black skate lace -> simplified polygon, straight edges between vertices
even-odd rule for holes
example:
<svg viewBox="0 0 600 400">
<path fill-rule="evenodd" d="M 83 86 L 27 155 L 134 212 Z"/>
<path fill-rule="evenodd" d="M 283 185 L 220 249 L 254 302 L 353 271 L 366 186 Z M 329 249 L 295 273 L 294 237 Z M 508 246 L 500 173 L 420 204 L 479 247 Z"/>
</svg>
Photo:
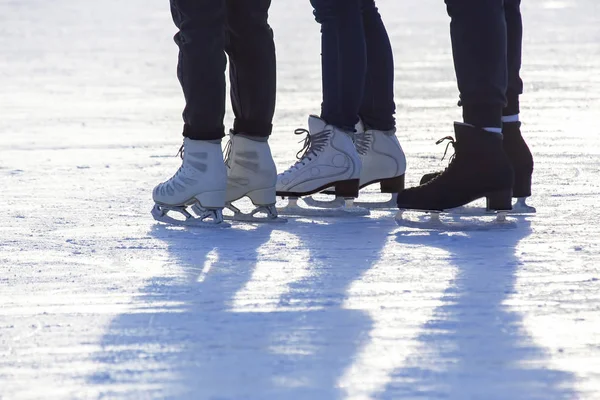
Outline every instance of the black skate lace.
<svg viewBox="0 0 600 400">
<path fill-rule="evenodd" d="M 362 155 L 364 155 L 367 153 L 371 143 L 372 137 L 372 133 L 367 131 L 365 132 L 357 133 L 354 137 L 355 141 L 355 145 L 358 153 Z"/>
<path fill-rule="evenodd" d="M 442 143 L 447 140 L 450 142 L 446 145 L 446 147 L 443 156 L 441 160 L 443 161 L 445 158 L 449 148 L 451 144 L 455 151 L 455 152 L 450 158 L 449 160 L 450 164 L 456 155 L 456 142 L 454 138 L 450 136 L 446 136 L 436 141 L 436 145 L 438 145 Z"/>
<path fill-rule="evenodd" d="M 324 131 L 311 135 L 307 129 L 299 128 L 294 131 L 295 135 L 307 134 L 305 138 L 298 143 L 304 142 L 302 149 L 297 152 L 296 157 L 298 160 L 293 166 L 288 169 L 285 173 L 292 171 L 300 165 L 304 165 L 305 159 L 311 160 L 311 156 L 317 156 L 317 153 L 323 150 L 326 146 L 330 131 Z"/>
<path fill-rule="evenodd" d="M 179 156 L 182 160 L 184 156 L 184 144 L 182 144 L 177 153 L 176 156 Z"/>
<path fill-rule="evenodd" d="M 443 161 L 447 154 L 450 144 L 454 148 L 455 152 L 449 159 L 449 164 L 447 168 L 442 172 L 436 174 L 433 178 L 423 185 L 424 186 L 428 185 L 435 181 L 442 176 L 444 172 L 449 169 L 456 155 L 456 142 L 454 138 L 450 136 L 446 136 L 436 141 L 437 146 L 445 141 L 449 141 L 446 147 L 443 155 L 441 160 Z"/>
</svg>

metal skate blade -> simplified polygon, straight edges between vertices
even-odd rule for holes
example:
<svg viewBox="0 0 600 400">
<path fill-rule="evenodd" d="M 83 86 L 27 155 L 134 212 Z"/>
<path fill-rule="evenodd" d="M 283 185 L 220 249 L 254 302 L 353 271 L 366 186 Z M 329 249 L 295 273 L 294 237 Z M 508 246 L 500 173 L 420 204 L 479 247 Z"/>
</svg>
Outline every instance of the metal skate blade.
<svg viewBox="0 0 600 400">
<path fill-rule="evenodd" d="M 369 210 L 386 209 L 397 209 L 397 194 L 392 194 L 392 198 L 390 200 L 381 202 L 374 202 L 355 200 L 354 202 L 354 206 L 364 208 Z M 340 197 L 330 200 L 319 200 L 312 197 L 303 198 L 304 202 L 309 206 L 313 207 L 326 208 L 338 208 L 344 205 L 345 199 Z"/>
<path fill-rule="evenodd" d="M 311 207 L 324 208 L 339 208 L 344 206 L 344 198 L 337 197 L 331 200 L 318 200 L 311 196 L 302 199 L 307 206 Z"/>
<path fill-rule="evenodd" d="M 516 202 L 513 205 L 513 209 L 511 213 L 516 214 L 533 214 L 537 212 L 536 208 L 527 204 L 526 203 L 526 198 L 522 197 L 524 198 L 518 198 Z"/>
<path fill-rule="evenodd" d="M 346 201 L 340 206 L 336 208 L 322 208 L 305 206 L 298 204 L 298 199 L 289 198 L 287 206 L 277 208 L 277 212 L 281 215 L 289 216 L 308 217 L 351 217 L 366 216 L 370 214 L 369 210 L 364 208 L 355 206 L 352 202 Z"/>
<path fill-rule="evenodd" d="M 276 209 L 274 205 L 268 206 L 259 206 L 249 213 L 245 213 L 231 204 L 226 205 L 226 207 L 229 211 L 233 212 L 233 215 L 224 215 L 224 220 L 253 223 L 262 223 L 279 224 L 288 223 L 287 219 L 279 217 Z M 265 215 L 262 217 L 257 217 L 257 214 Z"/>
<path fill-rule="evenodd" d="M 491 216 L 496 215 L 496 211 L 490 211 L 484 207 L 472 206 L 462 206 L 455 208 L 446 210 L 446 213 L 450 215 L 463 216 L 467 217 L 468 216 Z M 509 215 L 515 215 L 532 214 L 536 213 L 536 209 L 525 204 L 524 206 L 517 203 L 514 204 L 512 210 L 508 210 L 505 212 Z"/>
<path fill-rule="evenodd" d="M 418 229 L 442 231 L 456 231 L 458 232 L 514 229 L 519 225 L 513 220 L 506 219 L 507 214 L 504 212 L 477 216 L 461 215 L 445 212 L 434 212 L 423 210 L 417 210 L 401 209 L 394 218 L 398 226 Z"/>
<path fill-rule="evenodd" d="M 213 228 L 226 228 L 231 227 L 231 224 L 225 222 L 217 216 L 213 219 L 201 218 L 192 216 L 189 212 L 186 211 L 184 207 L 163 207 L 156 205 L 152 209 L 151 214 L 156 221 L 171 225 L 190 227 Z M 168 212 L 175 212 L 180 214 L 186 219 L 177 219 L 168 215 Z"/>
<path fill-rule="evenodd" d="M 376 209 L 397 209 L 397 198 L 398 194 L 393 192 L 391 199 L 387 201 L 381 202 L 377 202 L 355 201 L 355 205 L 357 206 L 375 210 Z"/>
</svg>

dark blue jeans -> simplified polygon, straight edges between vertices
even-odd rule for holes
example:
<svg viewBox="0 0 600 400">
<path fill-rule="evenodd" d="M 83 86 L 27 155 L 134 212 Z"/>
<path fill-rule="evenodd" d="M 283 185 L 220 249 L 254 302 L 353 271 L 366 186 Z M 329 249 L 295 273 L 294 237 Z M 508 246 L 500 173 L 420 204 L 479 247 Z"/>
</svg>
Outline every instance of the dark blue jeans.
<svg viewBox="0 0 600 400">
<path fill-rule="evenodd" d="M 254 136 L 267 137 L 271 132 L 275 103 L 276 81 L 276 65 L 273 33 L 267 21 L 271 0 L 170 0 L 173 19 L 179 31 L 175 36 L 175 41 L 180 48 L 177 73 L 183 90 L 186 104 L 183 114 L 184 124 L 183 135 L 192 139 L 207 140 L 221 139 L 225 132 L 223 122 L 225 111 L 226 83 L 224 74 L 228 55 L 230 64 L 230 94 L 235 117 L 234 132 Z"/>
<path fill-rule="evenodd" d="M 380 130 L 389 130 L 395 127 L 394 113 L 395 109 L 393 86 L 394 82 L 394 66 L 391 46 L 387 32 L 373 0 L 311 0 L 317 22 L 321 23 L 322 43 L 322 76 L 323 98 L 321 116 L 326 122 L 345 130 L 353 131 L 360 117 L 368 128 Z"/>
<path fill-rule="evenodd" d="M 520 8 L 521 0 L 504 0 L 505 17 L 507 28 L 507 63 L 508 71 L 507 104 L 503 111 L 503 115 L 512 115 L 520 113 L 519 100 L 519 95 L 523 93 L 523 82 L 520 75 L 522 60 L 522 47 L 523 29 L 522 18 Z"/>
<path fill-rule="evenodd" d="M 523 85 L 520 75 L 521 59 L 522 24 L 520 10 L 520 0 L 445 0 L 451 20 L 451 36 L 455 68 L 463 112 L 464 121 L 480 127 L 501 127 L 501 115 L 518 113 L 518 96 L 522 93 Z"/>
</svg>

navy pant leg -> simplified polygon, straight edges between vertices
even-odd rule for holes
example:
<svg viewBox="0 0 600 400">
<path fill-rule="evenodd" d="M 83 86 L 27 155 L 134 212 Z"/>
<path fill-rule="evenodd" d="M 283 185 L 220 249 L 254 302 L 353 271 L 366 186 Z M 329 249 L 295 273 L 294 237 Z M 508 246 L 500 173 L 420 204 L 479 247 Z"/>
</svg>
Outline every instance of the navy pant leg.
<svg viewBox="0 0 600 400">
<path fill-rule="evenodd" d="M 395 122 L 394 115 L 395 111 L 394 92 L 394 66 L 393 53 L 387 31 L 376 6 L 374 0 L 362 0 L 362 15 L 366 46 L 367 64 L 364 93 L 362 102 L 359 112 L 361 119 L 368 128 L 385 131 L 395 129 Z"/>
<path fill-rule="evenodd" d="M 180 32 L 175 35 L 175 41 L 179 48 L 177 74 L 182 87 L 186 103 L 183 114 L 184 126 L 183 135 L 192 139 L 212 140 L 221 139 L 224 135 L 223 121 L 225 110 L 225 77 L 226 57 L 224 51 L 225 2 L 221 0 L 170 0 L 173 19 Z"/>
<path fill-rule="evenodd" d="M 232 105 L 235 117 L 234 126 L 234 132 L 251 136 L 266 137 L 270 135 L 271 131 L 276 99 L 276 65 L 275 48 L 272 30 L 268 23 L 268 11 L 272 0 L 226 0 L 227 16 L 225 49 L 229 57 L 230 63 L 229 67 L 231 88 L 230 92 Z"/>
<path fill-rule="evenodd" d="M 506 95 L 508 82 L 507 63 L 507 32 L 504 8 L 504 0 L 445 0 L 448 12 L 451 18 L 451 38 L 455 68 L 462 106 L 464 121 L 479 127 L 501 127 L 502 110 L 506 104 Z"/>
<path fill-rule="evenodd" d="M 523 93 L 523 84 L 520 73 L 522 58 L 522 47 L 523 27 L 520 9 L 521 0 L 505 0 L 504 4 L 507 29 L 507 60 L 508 74 L 507 105 L 502 113 L 505 115 L 514 115 L 520 113 L 519 100 L 519 95 Z"/>
<path fill-rule="evenodd" d="M 326 122 L 346 130 L 353 131 L 358 120 L 358 113 L 362 102 L 367 65 L 366 60 L 366 47 L 361 10 L 362 0 L 311 0 L 317 22 L 321 23 L 322 69 L 322 78 L 323 98 L 321 116 Z"/>
</svg>

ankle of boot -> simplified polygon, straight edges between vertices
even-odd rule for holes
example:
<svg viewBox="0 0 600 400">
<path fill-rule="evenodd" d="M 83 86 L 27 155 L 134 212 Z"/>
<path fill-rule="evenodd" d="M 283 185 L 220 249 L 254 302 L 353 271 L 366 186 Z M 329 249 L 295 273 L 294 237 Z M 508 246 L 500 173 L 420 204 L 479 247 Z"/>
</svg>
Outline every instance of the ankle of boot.
<svg viewBox="0 0 600 400">
<path fill-rule="evenodd" d="M 469 124 L 479 128 L 502 128 L 502 105 L 486 104 L 463 104 L 463 119 L 466 124 Z"/>
</svg>

